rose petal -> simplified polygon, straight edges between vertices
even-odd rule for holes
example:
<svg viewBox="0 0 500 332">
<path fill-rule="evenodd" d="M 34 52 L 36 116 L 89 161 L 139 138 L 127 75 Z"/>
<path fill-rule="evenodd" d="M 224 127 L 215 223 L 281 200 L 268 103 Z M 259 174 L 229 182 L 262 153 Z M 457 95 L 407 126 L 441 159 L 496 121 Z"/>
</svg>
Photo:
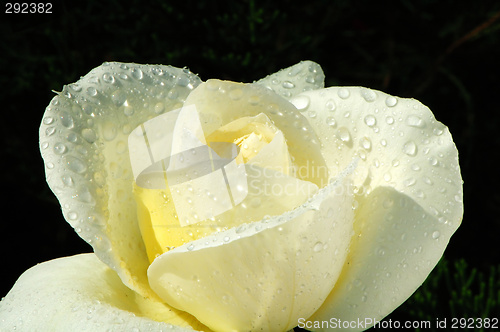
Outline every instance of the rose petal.
<svg viewBox="0 0 500 332">
<path fill-rule="evenodd" d="M 324 87 L 324 81 L 325 77 L 322 69 L 317 63 L 310 61 L 301 61 L 300 63 L 285 69 L 283 69 L 256 82 L 258 84 L 265 86 L 284 98 L 288 99 L 297 95 L 305 91 L 321 89 Z M 309 102 L 304 98 L 302 106 L 304 106 Z"/>
<path fill-rule="evenodd" d="M 47 108 L 40 129 L 40 143 L 42 155 L 45 162 L 47 181 L 61 203 L 64 216 L 82 238 L 92 245 L 97 256 L 119 274 L 124 283 L 146 296 L 154 297 L 147 284 L 146 273 L 149 264 L 137 222 L 136 207 L 132 192 L 133 177 L 130 164 L 127 143 L 128 134 L 138 125 L 157 115 L 179 107 L 191 90 L 201 82 L 198 77 L 186 70 L 167 66 L 153 66 L 132 64 L 106 63 L 94 69 L 76 83 L 64 87 Z"/>
<path fill-rule="evenodd" d="M 240 152 L 237 159 L 239 163 L 248 163 L 282 172 L 288 175 L 292 166 L 290 157 L 283 133 L 275 126 L 265 114 L 261 113 L 253 117 L 244 117 L 236 120 L 220 128 L 211 134 L 207 139 L 210 142 L 237 142 L 240 147 Z M 241 139 L 246 136 L 248 138 Z M 249 131 L 252 134 L 248 135 Z"/>
<path fill-rule="evenodd" d="M 354 174 L 354 185 L 359 197 L 359 209 L 356 213 L 354 228 L 359 242 L 354 242 L 350 249 L 351 255 L 336 286 L 323 306 L 310 320 L 321 320 L 336 317 L 343 319 L 372 317 L 381 318 L 391 312 L 416 290 L 439 260 L 451 236 L 460 224 L 463 212 L 462 195 L 462 182 L 458 162 L 458 153 L 447 128 L 435 119 L 431 111 L 416 100 L 392 97 L 382 92 L 356 87 L 340 87 L 305 93 L 296 97 L 307 96 L 312 101 L 306 113 L 310 115 L 309 120 L 322 142 L 322 152 L 332 176 L 353 158 L 359 158 L 359 165 Z"/>
<path fill-rule="evenodd" d="M 23 273 L 9 293 L 0 303 L 0 325 L 2 330 L 9 331 L 19 330 L 28 331 L 122 331 L 135 329 L 139 331 L 157 331 L 164 329 L 175 331 L 207 330 L 208 329 L 187 313 L 176 310 L 162 303 L 144 298 L 125 286 L 115 272 L 105 265 L 93 254 L 84 254 L 50 261 L 35 266 Z"/>
<path fill-rule="evenodd" d="M 326 187 L 304 205 L 285 214 L 235 228 L 194 241 L 162 255 L 153 262 L 148 272 L 151 287 L 167 302 L 182 310 L 188 311 L 213 330 L 249 330 L 284 331 L 297 325 L 298 318 L 307 317 L 319 307 L 334 284 L 345 260 L 352 233 L 352 195 L 348 195 L 349 181 L 341 176 L 338 181 Z"/>
<path fill-rule="evenodd" d="M 298 178 L 315 183 L 321 188 L 327 184 L 326 173 L 306 171 L 313 167 L 326 171 L 326 166 L 320 152 L 317 136 L 305 117 L 290 103 L 270 90 L 258 84 L 245 84 L 215 80 L 209 80 L 198 87 L 187 98 L 185 105 L 195 105 L 200 117 L 204 132 L 207 137 L 219 128 L 239 118 L 250 116 L 255 116 L 261 113 L 265 114 L 285 136 L 292 160 L 298 169 Z"/>
<path fill-rule="evenodd" d="M 310 182 L 300 180 L 296 178 L 271 169 L 266 169 L 250 164 L 242 165 L 247 176 L 244 180 L 247 186 L 243 200 L 231 208 L 231 202 L 229 202 L 228 209 L 212 218 L 199 220 L 195 223 L 181 227 L 178 220 L 172 217 L 175 212 L 171 191 L 140 188 L 136 188 L 141 224 L 141 230 L 147 244 L 148 254 L 151 262 L 158 255 L 163 253 L 169 249 L 206 236 L 215 232 L 255 221 L 259 221 L 266 216 L 278 215 L 291 210 L 304 203 L 318 191 L 318 187 Z M 214 202 L 215 197 L 218 203 L 222 197 L 213 194 L 214 190 L 210 189 L 209 196 L 203 187 L 192 186 L 179 194 L 180 198 L 188 205 L 194 205 L 194 200 L 207 199 L 203 204 L 199 204 L 203 210 L 210 210 L 210 202 Z M 226 190 L 225 184 L 217 184 Z"/>
<path fill-rule="evenodd" d="M 360 194 L 367 194 L 379 186 L 390 186 L 412 198 L 428 212 L 442 222 L 457 228 L 463 215 L 462 192 L 462 182 L 458 161 L 458 152 L 447 127 L 437 121 L 429 109 L 416 100 L 393 97 L 382 92 L 358 87 L 336 87 L 317 91 L 307 92 L 297 97 L 308 96 L 312 102 L 304 114 L 309 114 L 308 120 L 321 141 L 322 152 L 330 172 L 330 176 L 334 177 L 355 158 L 359 157 L 359 164 L 355 172 L 354 185 Z"/>
<path fill-rule="evenodd" d="M 349 248 L 349 255 L 343 270 L 332 292 L 318 311 L 307 320 L 311 322 L 329 320 L 333 317 L 346 321 L 356 321 L 368 318 L 380 321 L 409 298 L 427 277 L 441 257 L 456 227 L 440 222 L 437 218 L 426 211 L 414 200 L 390 187 L 378 187 L 361 201 L 355 217 L 355 236 Z M 330 329 L 315 329 L 315 331 L 326 331 Z M 353 330 L 361 331 L 371 326 Z"/>
</svg>

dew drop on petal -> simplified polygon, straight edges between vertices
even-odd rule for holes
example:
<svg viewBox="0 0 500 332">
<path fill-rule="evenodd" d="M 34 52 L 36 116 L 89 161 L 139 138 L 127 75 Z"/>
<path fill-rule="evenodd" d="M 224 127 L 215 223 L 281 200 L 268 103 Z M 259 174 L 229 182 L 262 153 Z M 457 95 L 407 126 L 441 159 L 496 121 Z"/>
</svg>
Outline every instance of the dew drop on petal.
<svg viewBox="0 0 500 332">
<path fill-rule="evenodd" d="M 112 84 L 116 81 L 115 80 L 114 76 L 108 73 L 104 73 L 102 76 L 103 81 L 107 83 Z"/>
<path fill-rule="evenodd" d="M 434 231 L 432 234 L 432 238 L 434 239 L 438 239 L 440 236 L 440 232 L 438 231 Z"/>
<path fill-rule="evenodd" d="M 308 96 L 299 96 L 290 100 L 290 101 L 299 111 L 303 111 L 307 109 L 309 106 L 310 100 Z"/>
<path fill-rule="evenodd" d="M 141 69 L 139 68 L 135 68 L 133 69 L 132 70 L 132 76 L 136 79 L 140 80 L 142 79 L 144 75 Z"/>
<path fill-rule="evenodd" d="M 288 81 L 286 81 L 282 83 L 282 86 L 287 89 L 291 89 L 295 87 L 295 86 L 292 82 Z"/>
<path fill-rule="evenodd" d="M 313 250 L 314 252 L 318 252 L 322 250 L 324 245 L 323 244 L 322 242 L 318 242 L 314 245 Z"/>
<path fill-rule="evenodd" d="M 336 108 L 336 104 L 335 104 L 334 100 L 331 99 L 329 100 L 325 103 L 325 108 L 329 111 L 333 112 Z"/>
<path fill-rule="evenodd" d="M 65 153 L 67 150 L 66 146 L 62 143 L 56 143 L 54 146 L 54 151 L 55 153 L 60 155 Z"/>
<path fill-rule="evenodd" d="M 327 117 L 326 120 L 326 122 L 329 126 L 334 127 L 335 127 L 336 123 L 335 119 L 332 117 Z"/>
<path fill-rule="evenodd" d="M 88 87 L 87 89 L 87 93 L 91 96 L 96 96 L 97 94 L 97 90 L 93 87 Z"/>
<path fill-rule="evenodd" d="M 389 107 L 394 107 L 397 103 L 398 102 L 396 98 L 392 96 L 388 96 L 385 101 L 385 104 Z"/>
<path fill-rule="evenodd" d="M 361 139 L 360 144 L 362 147 L 368 151 L 372 150 L 371 149 L 371 142 L 369 138 L 365 137 Z"/>
<path fill-rule="evenodd" d="M 338 136 L 342 141 L 346 143 L 350 142 L 351 138 L 351 137 L 350 133 L 348 129 L 344 127 L 342 127 L 338 129 Z"/>
<path fill-rule="evenodd" d="M 412 177 L 409 178 L 403 181 L 403 184 L 408 187 L 411 186 L 413 186 L 416 182 L 416 180 Z"/>
<path fill-rule="evenodd" d="M 365 101 L 370 102 L 374 102 L 377 97 L 376 93 L 373 90 L 364 88 L 365 89 L 361 89 L 361 94 Z"/>
<path fill-rule="evenodd" d="M 364 119 L 365 124 L 370 127 L 373 127 L 376 123 L 376 118 L 372 115 L 367 115 Z"/>
<path fill-rule="evenodd" d="M 425 123 L 419 116 L 415 115 L 409 115 L 406 119 L 405 123 L 409 126 L 414 127 L 421 128 L 425 127 Z"/>
<path fill-rule="evenodd" d="M 403 152 L 408 155 L 411 156 L 415 156 L 417 152 L 417 147 L 414 141 L 409 141 L 405 143 L 403 147 Z"/>
<path fill-rule="evenodd" d="M 82 173 L 86 171 L 86 166 L 84 162 L 77 158 L 72 156 L 67 156 L 66 158 L 66 162 L 70 170 L 71 170 L 77 173 Z"/>
<path fill-rule="evenodd" d="M 61 112 L 60 117 L 61 123 L 64 127 L 69 128 L 73 128 L 74 126 L 74 121 L 70 114 L 69 114 L 65 112 Z"/>
<path fill-rule="evenodd" d="M 92 129 L 84 128 L 81 133 L 83 138 L 89 143 L 94 143 L 97 139 L 97 137 L 95 133 Z"/>
<path fill-rule="evenodd" d="M 347 99 L 350 95 L 350 93 L 348 89 L 342 88 L 339 90 L 338 91 L 338 96 L 343 99 Z"/>
</svg>

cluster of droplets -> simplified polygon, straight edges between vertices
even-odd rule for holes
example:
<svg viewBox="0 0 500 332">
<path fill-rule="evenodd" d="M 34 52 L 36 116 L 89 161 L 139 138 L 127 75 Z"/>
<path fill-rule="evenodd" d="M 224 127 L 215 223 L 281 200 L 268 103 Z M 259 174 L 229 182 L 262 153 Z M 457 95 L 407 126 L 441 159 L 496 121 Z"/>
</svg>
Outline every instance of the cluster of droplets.
<svg viewBox="0 0 500 332">
<path fill-rule="evenodd" d="M 365 188 L 364 193 L 369 193 L 377 184 L 392 186 L 423 202 L 437 192 L 448 196 L 453 191 L 452 200 L 441 202 L 427 202 L 438 218 L 453 219 L 453 215 L 443 216 L 449 211 L 453 211 L 455 204 L 461 201 L 461 184 L 451 179 L 459 177 L 455 156 L 450 158 L 450 153 L 440 152 L 445 145 L 450 145 L 451 140 L 444 126 L 435 120 L 431 112 L 424 106 L 413 100 L 405 100 L 365 88 L 355 88 L 342 87 L 327 89 L 317 92 L 298 95 L 290 100 L 298 110 L 306 116 L 321 132 L 323 150 L 327 153 L 329 149 L 338 149 L 342 157 L 335 162 L 336 168 L 357 157 L 367 165 L 361 164 L 365 171 L 364 176 L 371 174 L 371 187 Z M 431 207 L 435 204 L 442 204 L 438 207 Z M 367 168 L 372 169 L 368 173 Z"/>
<path fill-rule="evenodd" d="M 323 88 L 324 80 L 324 75 L 322 69 L 318 64 L 308 61 L 303 61 L 296 65 L 278 72 L 259 81 L 257 83 L 264 85 L 283 97 L 288 98 L 297 95 L 301 92 Z"/>
<path fill-rule="evenodd" d="M 113 241 L 109 241 L 107 232 L 114 227 L 120 227 L 118 223 L 110 226 L 113 219 L 126 219 L 133 216 L 136 211 L 120 211 L 119 206 L 131 198 L 132 173 L 130 167 L 127 138 L 134 128 L 153 116 L 181 106 L 188 94 L 202 81 L 186 69 L 163 66 L 152 66 L 118 63 L 106 63 L 94 69 L 76 83 L 67 85 L 51 102 L 47 108 L 40 129 L 40 148 L 45 162 L 48 182 L 61 204 L 65 218 L 75 229 L 80 236 L 102 253 L 108 252 Z M 116 262 L 107 259 L 111 266 L 116 266 Z M 108 226 L 103 221 L 108 219 Z"/>
</svg>

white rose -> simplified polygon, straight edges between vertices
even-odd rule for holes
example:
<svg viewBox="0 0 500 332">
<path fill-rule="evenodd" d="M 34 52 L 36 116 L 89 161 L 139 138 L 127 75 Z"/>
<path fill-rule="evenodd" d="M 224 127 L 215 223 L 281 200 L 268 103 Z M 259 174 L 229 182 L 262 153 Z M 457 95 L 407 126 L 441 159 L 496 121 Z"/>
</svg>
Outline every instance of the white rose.
<svg viewBox="0 0 500 332">
<path fill-rule="evenodd" d="M 70 331 L 123 330 L 157 331 L 161 329 L 211 331 L 286 331 L 298 325 L 316 331 L 332 329 L 321 321 L 364 321 L 351 329 L 365 330 L 399 306 L 420 286 L 441 257 L 450 238 L 460 224 L 463 212 L 462 187 L 457 151 L 447 128 L 435 119 L 430 110 L 416 100 L 393 97 L 381 92 L 359 87 L 323 87 L 324 74 L 318 64 L 305 61 L 249 85 L 211 79 L 205 83 L 189 71 L 168 66 L 105 63 L 59 93 L 47 107 L 40 130 L 40 143 L 49 185 L 61 203 L 64 217 L 96 252 L 48 261 L 25 272 L 0 304 L 0 325 L 1 329 Z M 216 145 L 221 140 L 239 148 L 219 166 L 212 166 L 213 173 L 231 162 L 231 170 L 241 171 L 236 182 L 226 167 L 223 176 L 200 185 L 195 175 L 175 189 L 172 177 L 165 188 L 140 185 L 141 172 L 157 160 L 153 140 L 158 131 L 147 131 L 174 112 L 178 112 L 170 153 Z M 134 130 L 143 130 L 137 142 L 145 141 L 144 149 L 131 150 Z M 186 212 L 193 199 L 200 199 L 197 209 Z"/>
</svg>

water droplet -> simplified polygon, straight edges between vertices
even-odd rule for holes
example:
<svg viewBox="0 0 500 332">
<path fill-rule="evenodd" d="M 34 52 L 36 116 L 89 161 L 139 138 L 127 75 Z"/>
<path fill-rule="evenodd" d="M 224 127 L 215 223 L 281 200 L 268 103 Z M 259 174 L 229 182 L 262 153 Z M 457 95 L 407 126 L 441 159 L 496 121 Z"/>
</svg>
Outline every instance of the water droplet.
<svg viewBox="0 0 500 332">
<path fill-rule="evenodd" d="M 413 178 L 411 177 L 403 181 L 404 185 L 408 187 L 411 186 L 413 186 L 416 182 L 417 181 Z"/>
<path fill-rule="evenodd" d="M 288 81 L 286 81 L 282 83 L 282 86 L 287 89 L 291 89 L 295 87 L 295 86 L 292 82 Z"/>
<path fill-rule="evenodd" d="M 136 79 L 140 80 L 143 79 L 144 74 L 143 73 L 141 69 L 139 68 L 136 68 L 132 69 L 132 76 Z"/>
<path fill-rule="evenodd" d="M 97 95 L 97 91 L 96 88 L 92 87 L 88 87 L 87 89 L 87 93 L 91 96 L 95 96 Z"/>
<path fill-rule="evenodd" d="M 389 107 L 394 107 L 397 103 L 398 102 L 396 98 L 392 96 L 388 96 L 385 101 L 385 104 Z"/>
<path fill-rule="evenodd" d="M 327 110 L 332 112 L 333 111 L 336 109 L 336 105 L 333 99 L 329 99 L 325 104 L 325 107 Z"/>
<path fill-rule="evenodd" d="M 102 75 L 102 77 L 103 81 L 107 83 L 112 84 L 116 81 L 115 80 L 114 76 L 108 73 L 106 73 Z"/>
<path fill-rule="evenodd" d="M 290 100 L 290 101 L 299 111 L 303 111 L 307 109 L 309 107 L 310 101 L 309 97 L 307 96 L 299 96 Z"/>
<path fill-rule="evenodd" d="M 82 88 L 79 84 L 75 83 L 71 84 L 69 86 L 72 90 L 76 92 L 80 92 L 82 89 Z"/>
<path fill-rule="evenodd" d="M 111 99 L 116 106 L 120 106 L 124 104 L 125 103 L 127 99 L 127 95 L 121 90 L 117 90 L 111 94 Z"/>
<path fill-rule="evenodd" d="M 388 146 L 387 145 L 387 143 L 386 139 L 381 139 L 380 144 L 384 147 Z"/>
<path fill-rule="evenodd" d="M 430 165 L 435 166 L 439 165 L 438 164 L 438 160 L 434 157 L 430 157 L 428 160 L 430 164 Z"/>
<path fill-rule="evenodd" d="M 61 178 L 62 181 L 65 186 L 69 187 L 73 187 L 74 185 L 74 181 L 72 177 L 68 175 L 63 175 Z"/>
<path fill-rule="evenodd" d="M 370 89 L 362 88 L 361 90 L 361 94 L 364 99 L 368 102 L 372 102 L 376 100 L 377 96 L 375 92 L 374 91 Z"/>
<path fill-rule="evenodd" d="M 437 136 L 439 136 L 443 134 L 444 130 L 441 128 L 435 128 L 433 131 L 433 133 Z"/>
<path fill-rule="evenodd" d="M 394 122 L 394 118 L 391 116 L 387 116 L 386 119 L 386 123 L 390 125 L 392 125 Z"/>
<path fill-rule="evenodd" d="M 84 128 L 81 133 L 83 138 L 89 143 L 94 143 L 97 139 L 97 137 L 95 133 L 92 129 Z"/>
<path fill-rule="evenodd" d="M 66 146 L 62 143 L 56 143 L 54 146 L 54 151 L 55 153 L 60 155 L 65 153 L 67 150 Z"/>
<path fill-rule="evenodd" d="M 225 236 L 223 239 L 224 242 L 229 242 L 230 241 L 230 237 L 229 236 Z"/>
<path fill-rule="evenodd" d="M 188 251 L 192 251 L 194 248 L 194 244 L 190 244 L 187 248 Z"/>
<path fill-rule="evenodd" d="M 348 89 L 342 88 L 338 90 L 338 96 L 343 99 L 347 99 L 350 95 L 350 91 Z"/>
<path fill-rule="evenodd" d="M 117 130 L 115 126 L 112 122 L 108 122 L 104 124 L 103 129 L 103 135 L 104 139 L 110 141 L 114 139 L 115 138 L 117 134 Z"/>
<path fill-rule="evenodd" d="M 332 117 L 327 117 L 326 120 L 326 122 L 329 126 L 334 127 L 335 127 L 336 123 L 335 119 Z"/>
<path fill-rule="evenodd" d="M 423 177 L 422 178 L 423 182 L 429 185 L 432 185 L 433 183 L 433 181 L 429 178 L 425 176 Z"/>
<path fill-rule="evenodd" d="M 363 137 L 360 141 L 360 145 L 365 149 L 368 151 L 372 150 L 371 149 L 371 142 L 369 138 L 365 137 Z"/>
<path fill-rule="evenodd" d="M 406 119 L 406 124 L 409 126 L 414 127 L 421 128 L 425 127 L 425 123 L 419 116 L 415 115 L 409 115 Z"/>
<path fill-rule="evenodd" d="M 43 149 L 47 149 L 49 147 L 49 143 L 48 142 L 45 142 L 41 143 L 41 148 Z"/>
<path fill-rule="evenodd" d="M 432 234 L 432 238 L 434 239 L 438 239 L 440 236 L 440 232 L 438 231 L 434 231 Z"/>
<path fill-rule="evenodd" d="M 164 107 L 163 103 L 159 102 L 154 106 L 154 112 L 158 114 L 162 113 L 164 111 Z"/>
<path fill-rule="evenodd" d="M 348 129 L 344 127 L 342 127 L 338 129 L 338 137 L 345 143 L 349 143 L 351 139 L 350 133 Z"/>
<path fill-rule="evenodd" d="M 408 155 L 411 156 L 415 156 L 417 153 L 417 146 L 414 141 L 409 141 L 405 143 L 403 147 L 403 152 Z"/>
<path fill-rule="evenodd" d="M 132 107 L 128 106 L 126 106 L 123 111 L 126 116 L 132 116 L 134 113 L 134 109 Z"/>
<path fill-rule="evenodd" d="M 61 112 L 60 115 L 61 123 L 64 127 L 69 128 L 73 128 L 74 126 L 74 121 L 70 114 L 69 114 L 65 112 Z"/>
<path fill-rule="evenodd" d="M 240 226 L 236 228 L 235 232 L 238 234 L 241 233 L 246 230 L 246 225 L 240 225 Z"/>
<path fill-rule="evenodd" d="M 43 119 L 43 123 L 47 125 L 51 124 L 52 122 L 53 124 L 54 118 L 50 117 L 46 117 Z"/>
<path fill-rule="evenodd" d="M 364 119 L 365 124 L 370 127 L 373 127 L 376 123 L 376 118 L 372 115 L 367 115 Z"/>
<path fill-rule="evenodd" d="M 317 115 L 316 111 L 308 111 L 308 113 L 307 113 L 310 118 L 315 118 Z"/>
<path fill-rule="evenodd" d="M 72 156 L 66 156 L 65 160 L 67 165 L 68 165 L 69 169 L 77 173 L 82 173 L 86 171 L 86 165 L 84 162 L 77 158 Z"/>
<path fill-rule="evenodd" d="M 323 244 L 322 242 L 318 242 L 314 245 L 313 250 L 314 252 L 318 252 L 322 250 L 323 248 Z"/>
</svg>

